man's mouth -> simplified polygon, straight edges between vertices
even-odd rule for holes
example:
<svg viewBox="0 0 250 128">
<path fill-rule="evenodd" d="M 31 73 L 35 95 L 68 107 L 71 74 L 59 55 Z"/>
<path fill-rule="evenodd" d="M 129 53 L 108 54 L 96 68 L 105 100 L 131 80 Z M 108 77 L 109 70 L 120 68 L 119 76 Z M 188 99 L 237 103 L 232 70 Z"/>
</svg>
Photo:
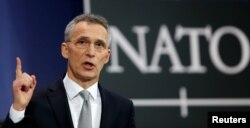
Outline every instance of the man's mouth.
<svg viewBox="0 0 250 128">
<path fill-rule="evenodd" d="M 92 62 L 84 62 L 83 65 L 84 63 L 84 68 L 88 70 L 92 70 L 95 66 Z"/>
</svg>

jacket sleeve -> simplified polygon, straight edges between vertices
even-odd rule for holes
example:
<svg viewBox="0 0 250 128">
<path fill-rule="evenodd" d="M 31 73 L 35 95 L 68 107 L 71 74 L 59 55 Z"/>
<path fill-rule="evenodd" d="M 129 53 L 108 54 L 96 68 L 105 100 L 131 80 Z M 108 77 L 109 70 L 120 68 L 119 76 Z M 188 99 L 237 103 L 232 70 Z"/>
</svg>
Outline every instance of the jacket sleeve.
<svg viewBox="0 0 250 128">
<path fill-rule="evenodd" d="M 8 114 L 4 122 L 3 123 L 1 128 L 31 128 L 32 126 L 31 127 L 32 122 L 31 117 L 27 116 L 24 117 L 24 119 L 17 123 L 15 123 L 9 118 L 9 114 Z"/>
</svg>

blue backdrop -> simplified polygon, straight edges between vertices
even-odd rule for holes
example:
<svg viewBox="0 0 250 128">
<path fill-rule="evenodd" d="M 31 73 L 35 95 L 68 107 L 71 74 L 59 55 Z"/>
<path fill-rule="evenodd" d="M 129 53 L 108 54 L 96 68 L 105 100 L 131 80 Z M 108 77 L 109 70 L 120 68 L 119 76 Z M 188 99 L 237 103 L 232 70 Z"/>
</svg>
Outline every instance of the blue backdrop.
<svg viewBox="0 0 250 128">
<path fill-rule="evenodd" d="M 4 119 L 8 111 L 12 101 L 12 82 L 15 77 L 15 60 L 16 56 L 21 57 L 23 67 L 23 71 L 36 75 L 38 80 L 38 88 L 48 84 L 63 74 L 65 70 L 65 62 L 61 56 L 60 51 L 60 44 L 63 40 L 63 34 L 65 25 L 75 16 L 81 13 L 83 9 L 83 5 L 81 0 L 54 0 L 52 1 L 48 0 L 36 1 L 30 0 L 24 1 L 4 0 L 0 0 L 0 38 L 1 36 L 0 47 L 0 120 Z"/>
</svg>

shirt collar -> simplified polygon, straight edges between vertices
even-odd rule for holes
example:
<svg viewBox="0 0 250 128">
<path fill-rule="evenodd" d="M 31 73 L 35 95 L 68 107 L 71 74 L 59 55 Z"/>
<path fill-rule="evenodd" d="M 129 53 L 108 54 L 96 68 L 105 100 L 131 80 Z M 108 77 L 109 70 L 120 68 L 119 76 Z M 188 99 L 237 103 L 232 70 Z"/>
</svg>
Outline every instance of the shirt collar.
<svg viewBox="0 0 250 128">
<path fill-rule="evenodd" d="M 69 78 L 67 74 L 66 74 L 63 80 L 64 86 L 69 99 L 71 100 L 76 97 L 79 93 L 80 92 L 83 90 L 84 90 L 81 86 L 71 79 Z M 96 82 L 87 89 L 90 93 L 92 98 L 93 98 L 95 101 L 98 96 L 98 82 Z"/>
</svg>

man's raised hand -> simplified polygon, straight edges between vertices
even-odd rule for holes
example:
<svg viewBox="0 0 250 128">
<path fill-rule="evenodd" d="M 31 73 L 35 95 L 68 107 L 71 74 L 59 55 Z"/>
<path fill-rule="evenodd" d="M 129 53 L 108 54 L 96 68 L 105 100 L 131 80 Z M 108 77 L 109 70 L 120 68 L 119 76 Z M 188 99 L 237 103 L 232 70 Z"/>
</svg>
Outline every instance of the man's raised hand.
<svg viewBox="0 0 250 128">
<path fill-rule="evenodd" d="M 13 82 L 13 98 L 14 96 L 13 107 L 14 109 L 20 111 L 24 110 L 27 106 L 29 102 L 30 101 L 37 82 L 36 79 L 35 75 L 30 75 L 22 71 L 22 66 L 21 61 L 19 57 L 17 57 L 16 60 L 16 78 Z"/>
</svg>

